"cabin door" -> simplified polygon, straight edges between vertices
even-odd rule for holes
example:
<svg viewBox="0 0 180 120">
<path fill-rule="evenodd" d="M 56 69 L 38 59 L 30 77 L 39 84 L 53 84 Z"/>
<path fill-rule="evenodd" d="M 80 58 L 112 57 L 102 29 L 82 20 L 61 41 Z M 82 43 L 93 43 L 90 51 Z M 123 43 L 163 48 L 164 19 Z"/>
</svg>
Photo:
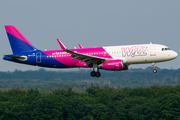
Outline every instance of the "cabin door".
<svg viewBox="0 0 180 120">
<path fill-rule="evenodd" d="M 155 45 L 151 45 L 150 48 L 150 56 L 156 56 L 156 46 Z"/>
<path fill-rule="evenodd" d="M 42 62 L 41 59 L 41 52 L 37 52 L 36 55 L 36 61 L 37 63 L 41 63 Z"/>
</svg>

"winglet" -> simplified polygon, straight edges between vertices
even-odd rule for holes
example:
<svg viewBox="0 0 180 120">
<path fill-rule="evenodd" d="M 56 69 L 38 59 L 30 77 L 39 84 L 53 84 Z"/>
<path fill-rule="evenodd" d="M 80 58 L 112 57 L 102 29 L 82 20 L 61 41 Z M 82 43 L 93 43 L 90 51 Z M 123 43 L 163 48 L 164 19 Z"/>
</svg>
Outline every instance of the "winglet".
<svg viewBox="0 0 180 120">
<path fill-rule="evenodd" d="M 80 48 L 84 48 L 79 44 L 78 44 Z"/>
<path fill-rule="evenodd" d="M 66 49 L 66 48 L 62 42 L 58 39 L 57 40 L 59 44 L 62 49 Z"/>
</svg>

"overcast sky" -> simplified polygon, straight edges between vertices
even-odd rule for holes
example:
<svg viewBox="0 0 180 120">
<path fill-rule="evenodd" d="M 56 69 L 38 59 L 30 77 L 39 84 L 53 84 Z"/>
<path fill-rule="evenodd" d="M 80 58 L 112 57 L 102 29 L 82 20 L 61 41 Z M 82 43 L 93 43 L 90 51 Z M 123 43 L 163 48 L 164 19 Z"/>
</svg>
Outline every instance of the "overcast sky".
<svg viewBox="0 0 180 120">
<path fill-rule="evenodd" d="M 153 43 L 166 45 L 175 51 L 180 54 L 180 5 L 180 0 L 149 0 L 151 1 L 139 0 L 91 0 L 87 1 L 83 0 L 44 0 L 32 0 L 28 1 L 18 0 L 0 0 L 0 53 L 1 57 L 0 62 L 0 71 L 11 71 L 16 69 L 23 70 L 30 70 L 38 69 L 37 67 L 10 62 L 2 60 L 4 54 L 10 54 L 12 53 L 8 39 L 3 25 L 13 25 L 37 48 L 43 50 L 45 49 L 50 50 L 60 49 L 58 42 L 55 40 L 58 38 L 62 41 L 67 48 L 74 48 L 74 46 L 78 47 L 78 44 L 82 44 L 83 47 L 106 46 L 120 45 Z M 158 63 L 155 65 L 161 68 L 180 68 L 180 56 L 174 60 L 168 62 Z M 132 68 L 144 68 L 152 64 L 146 64 L 144 65 L 131 65 Z"/>
</svg>

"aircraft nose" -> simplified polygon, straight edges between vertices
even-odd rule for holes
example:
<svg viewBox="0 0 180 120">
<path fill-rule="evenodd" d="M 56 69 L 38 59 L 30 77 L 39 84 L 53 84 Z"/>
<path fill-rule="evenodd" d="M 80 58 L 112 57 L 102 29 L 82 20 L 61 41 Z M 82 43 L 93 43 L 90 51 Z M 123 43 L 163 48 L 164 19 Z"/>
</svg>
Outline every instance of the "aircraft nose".
<svg viewBox="0 0 180 120">
<path fill-rule="evenodd" d="M 177 58 L 178 56 L 178 55 L 174 50 L 172 54 L 173 58 Z"/>
</svg>

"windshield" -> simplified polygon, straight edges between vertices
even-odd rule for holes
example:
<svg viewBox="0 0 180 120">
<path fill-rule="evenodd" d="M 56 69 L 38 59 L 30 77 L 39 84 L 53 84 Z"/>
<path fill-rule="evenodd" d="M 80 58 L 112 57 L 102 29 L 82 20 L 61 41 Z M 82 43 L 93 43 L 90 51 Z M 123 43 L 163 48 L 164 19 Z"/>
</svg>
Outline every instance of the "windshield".
<svg viewBox="0 0 180 120">
<path fill-rule="evenodd" d="M 171 49 L 170 48 L 162 48 L 162 51 L 166 51 Z"/>
</svg>

